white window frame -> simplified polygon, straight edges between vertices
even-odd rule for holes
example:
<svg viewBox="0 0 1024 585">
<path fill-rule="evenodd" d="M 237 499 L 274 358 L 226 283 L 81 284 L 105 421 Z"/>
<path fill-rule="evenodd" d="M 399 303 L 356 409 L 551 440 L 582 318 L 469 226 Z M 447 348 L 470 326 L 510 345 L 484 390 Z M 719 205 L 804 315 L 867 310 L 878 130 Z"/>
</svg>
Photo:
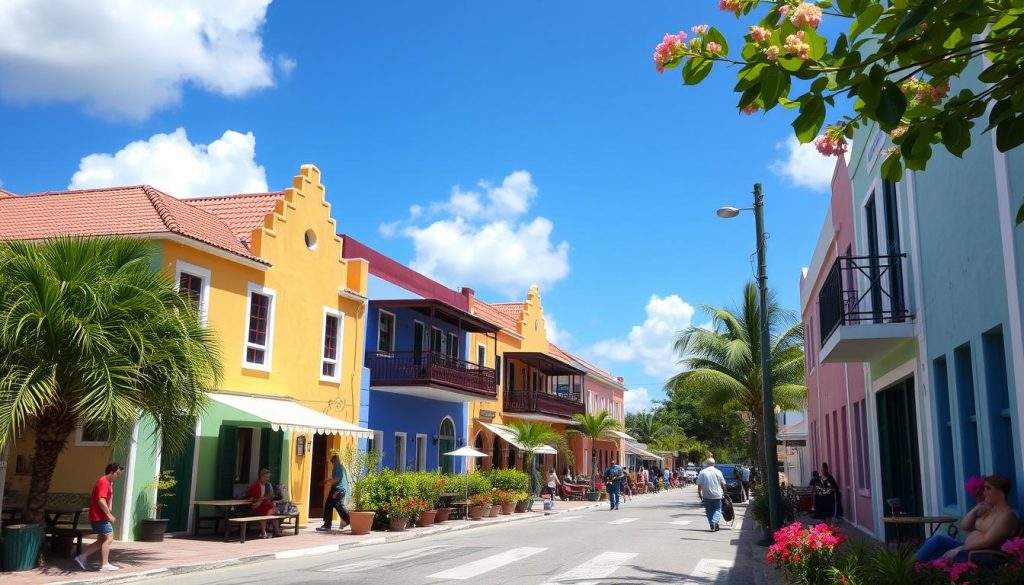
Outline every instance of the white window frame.
<svg viewBox="0 0 1024 585">
<path fill-rule="evenodd" d="M 459 353 L 461 349 L 460 336 L 459 334 L 452 332 L 444 332 L 444 349 L 443 353 L 448 356 L 458 359 L 461 359 L 461 354 Z M 456 353 L 454 355 L 450 352 L 452 351 L 453 339 Z"/>
<path fill-rule="evenodd" d="M 426 459 L 427 453 L 427 435 L 423 433 L 418 433 L 415 435 L 416 455 L 416 464 L 415 462 L 416 471 L 426 471 L 427 463 Z"/>
<path fill-rule="evenodd" d="M 324 312 L 323 325 L 321 329 L 322 336 L 320 348 L 320 380 L 327 382 L 340 382 L 342 369 L 341 364 L 341 360 L 343 344 L 344 320 L 345 314 L 341 311 L 330 307 L 324 306 Z M 326 325 L 328 317 L 336 317 L 338 322 L 337 331 L 337 354 L 333 360 L 324 357 L 323 353 L 326 341 Z M 323 373 L 323 367 L 325 363 L 333 361 L 335 368 L 335 376 L 325 376 Z"/>
<path fill-rule="evenodd" d="M 441 354 L 446 354 L 446 346 L 447 338 L 444 331 L 440 328 L 432 325 L 430 329 L 430 334 L 428 338 L 428 347 L 429 351 L 434 351 Z M 433 345 L 434 331 L 439 332 L 440 338 L 440 343 L 438 349 L 434 350 Z"/>
<path fill-rule="evenodd" d="M 242 360 L 243 366 L 247 369 L 269 372 L 271 369 L 273 340 L 276 305 L 276 291 L 251 282 L 247 286 L 246 305 L 246 317 L 244 327 Z M 252 305 L 251 298 L 254 293 L 270 297 L 270 306 L 268 311 L 267 342 L 265 346 L 248 343 L 248 337 Z M 265 359 L 263 364 L 247 361 L 247 354 L 250 347 L 264 350 Z"/>
<path fill-rule="evenodd" d="M 487 367 L 487 345 L 478 342 L 477 347 L 477 364 L 482 367 Z M 483 359 L 480 358 L 482 354 Z M 481 355 L 481 350 L 483 351 Z"/>
<path fill-rule="evenodd" d="M 376 344 L 378 353 L 386 353 L 390 354 L 394 352 L 396 337 L 397 317 L 395 313 L 381 309 L 379 309 L 377 325 L 377 339 Z M 387 315 L 391 317 L 391 326 L 389 342 L 387 349 L 380 349 L 380 320 L 382 315 Z"/>
<path fill-rule="evenodd" d="M 211 270 L 179 260 L 177 260 L 175 268 L 175 290 L 180 293 L 180 280 L 183 273 L 197 277 L 202 280 L 202 285 L 200 293 L 199 319 L 202 326 L 206 328 L 207 324 L 211 274 Z"/>
<path fill-rule="evenodd" d="M 374 450 L 373 450 L 377 457 L 378 466 L 383 463 L 383 447 L 384 431 L 373 431 Z"/>
<path fill-rule="evenodd" d="M 401 444 L 401 457 L 397 457 L 400 455 L 396 452 L 392 454 L 396 465 L 395 471 L 400 473 L 406 471 L 407 445 L 407 432 L 395 432 L 393 436 L 393 447 Z M 401 436 L 401 441 L 396 440 Z"/>
<path fill-rule="evenodd" d="M 111 444 L 106 441 L 87 441 L 83 439 L 84 424 L 82 424 L 77 427 L 75 437 L 75 446 L 86 447 L 107 447 Z"/>
</svg>

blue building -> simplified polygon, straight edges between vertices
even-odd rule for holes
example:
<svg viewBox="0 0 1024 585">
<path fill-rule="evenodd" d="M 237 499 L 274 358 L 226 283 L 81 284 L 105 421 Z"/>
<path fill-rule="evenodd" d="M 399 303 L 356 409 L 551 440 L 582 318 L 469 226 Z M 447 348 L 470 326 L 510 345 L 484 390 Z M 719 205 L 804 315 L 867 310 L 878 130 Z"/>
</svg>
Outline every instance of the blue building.
<svg viewBox="0 0 1024 585">
<path fill-rule="evenodd" d="M 480 352 L 484 346 L 469 348 L 469 333 L 495 336 L 500 328 L 468 312 L 474 292 L 467 288 L 455 292 L 344 235 L 343 254 L 347 258 L 363 258 L 369 261 L 368 303 L 366 308 L 365 367 L 369 374 L 362 397 L 364 423 L 374 430 L 374 438 L 363 443 L 362 448 L 378 453 L 382 465 L 400 471 L 441 471 L 461 474 L 466 468 L 465 460 L 443 455 L 466 444 L 469 428 L 469 403 L 494 401 L 497 396 L 496 370 L 482 365 L 495 360 Z"/>
</svg>

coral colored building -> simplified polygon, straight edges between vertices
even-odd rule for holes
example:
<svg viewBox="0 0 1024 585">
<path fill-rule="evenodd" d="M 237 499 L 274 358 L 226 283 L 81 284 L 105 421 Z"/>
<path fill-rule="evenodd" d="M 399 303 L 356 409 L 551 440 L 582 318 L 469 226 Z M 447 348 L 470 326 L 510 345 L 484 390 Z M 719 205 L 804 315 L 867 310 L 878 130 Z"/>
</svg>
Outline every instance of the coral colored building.
<svg viewBox="0 0 1024 585">
<path fill-rule="evenodd" d="M 839 256 L 857 256 L 854 228 L 851 185 L 845 161 L 840 157 L 833 174 L 831 204 L 825 218 L 810 265 L 804 269 L 800 279 L 801 314 L 805 332 L 805 379 L 808 390 L 806 429 L 813 469 L 819 469 L 822 462 L 827 462 L 841 486 L 845 518 L 871 534 L 874 528 L 872 491 L 870 487 L 870 458 L 868 450 L 868 426 L 863 363 L 822 363 L 820 354 L 819 298 L 823 285 Z"/>
<path fill-rule="evenodd" d="M 217 333 L 224 375 L 196 427 L 195 437 L 184 453 L 163 457 L 150 432 L 152 423 L 144 418 L 125 445 L 114 445 L 88 428 L 80 428 L 59 459 L 50 492 L 88 493 L 106 463 L 115 458 L 128 470 L 115 488 L 118 538 L 131 539 L 139 520 L 148 517 L 147 505 L 157 494 L 144 486 L 162 470 L 173 469 L 178 482 L 165 514 L 171 519 L 170 530 L 186 530 L 192 519 L 191 500 L 222 499 L 239 495 L 255 479 L 261 467 L 270 467 L 276 482 L 285 484 L 301 513 L 300 523 L 320 512 L 329 449 L 351 444 L 355 436 L 372 436 L 357 426 L 368 266 L 364 260 L 343 258 L 336 226 L 317 167 L 304 164 L 288 189 L 278 192 L 181 200 L 147 186 L 56 192 L 0 198 L 0 239 L 38 240 L 61 235 L 95 236 L 126 235 L 154 240 L 156 264 L 191 298 L 206 325 Z M 34 442 L 28 429 L 11 448 L 7 476 L 13 492 L 28 491 L 29 468 Z"/>
</svg>

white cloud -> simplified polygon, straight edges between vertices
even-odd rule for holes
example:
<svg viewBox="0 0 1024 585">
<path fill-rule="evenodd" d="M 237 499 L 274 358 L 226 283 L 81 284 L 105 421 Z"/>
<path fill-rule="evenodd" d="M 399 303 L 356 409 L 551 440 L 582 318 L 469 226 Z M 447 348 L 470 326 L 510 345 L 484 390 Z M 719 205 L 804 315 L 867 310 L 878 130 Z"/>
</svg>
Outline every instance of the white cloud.
<svg viewBox="0 0 1024 585">
<path fill-rule="evenodd" d="M 551 221 L 543 217 L 524 218 L 538 192 L 528 171 L 516 171 L 505 177 L 498 187 L 482 180 L 478 185 L 483 192 L 462 190 L 459 186 L 454 186 L 448 201 L 431 203 L 427 208 L 415 205 L 410 208 L 408 220 L 381 224 L 379 230 L 385 236 L 399 234 L 413 241 L 415 257 L 410 264 L 413 269 L 452 286 L 467 284 L 491 287 L 513 298 L 535 283 L 544 288 L 569 275 L 568 242 L 554 243 L 551 238 L 554 226 Z"/>
<path fill-rule="evenodd" d="M 144 141 L 132 142 L 114 154 L 98 153 L 82 157 L 78 171 L 72 177 L 68 189 L 77 189 L 142 184 L 149 184 L 175 197 L 189 197 L 246 192 L 260 192 L 268 190 L 264 167 L 255 163 L 255 137 L 251 132 L 243 134 L 230 130 L 208 145 L 192 144 L 182 127 L 169 134 L 157 134 Z"/>
<path fill-rule="evenodd" d="M 679 371 L 678 360 L 673 351 L 674 342 L 679 333 L 689 327 L 695 311 L 693 306 L 685 302 L 677 295 L 662 297 L 652 294 L 645 308 L 647 317 L 642 324 L 633 326 L 625 339 L 610 339 L 599 342 L 593 346 L 592 351 L 595 355 L 618 362 L 634 362 L 642 364 L 645 373 L 667 379 Z"/>
<path fill-rule="evenodd" d="M 297 61 L 285 54 L 279 54 L 276 58 L 276 64 L 278 69 L 283 75 L 288 76 L 293 72 L 297 65 Z"/>
<path fill-rule="evenodd" d="M 794 185 L 821 191 L 829 190 L 836 161 L 835 157 L 826 157 L 818 152 L 813 142 L 801 145 L 795 136 L 789 136 L 785 142 L 777 143 L 776 149 L 785 151 L 785 159 L 777 159 L 771 163 L 770 167 L 773 172 L 787 179 Z"/>
<path fill-rule="evenodd" d="M 544 316 L 545 326 L 548 341 L 565 349 L 572 343 L 572 336 L 570 332 L 563 330 L 559 328 L 554 314 L 550 312 L 545 312 Z"/>
<path fill-rule="evenodd" d="M 0 4 L 0 96 L 15 102 L 48 101 L 81 102 L 92 112 L 105 116 L 143 120 L 155 111 L 179 104 L 184 86 L 193 85 L 226 96 L 238 96 L 273 85 L 272 66 L 262 54 L 262 29 L 270 0 L 106 0 L 102 2 L 70 2 L 66 0 L 3 0 Z"/>
<path fill-rule="evenodd" d="M 646 411 L 650 410 L 653 406 L 653 400 L 648 390 L 642 387 L 626 389 L 624 397 L 624 411 L 628 413 Z"/>
</svg>

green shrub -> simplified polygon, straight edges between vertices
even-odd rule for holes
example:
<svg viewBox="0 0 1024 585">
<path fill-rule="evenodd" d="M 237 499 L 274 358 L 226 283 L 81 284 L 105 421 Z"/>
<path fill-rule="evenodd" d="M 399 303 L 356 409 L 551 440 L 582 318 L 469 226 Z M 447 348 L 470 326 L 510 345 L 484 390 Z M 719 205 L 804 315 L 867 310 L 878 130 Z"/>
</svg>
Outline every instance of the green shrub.
<svg viewBox="0 0 1024 585">
<path fill-rule="evenodd" d="M 487 476 L 478 471 L 471 474 L 467 477 L 468 485 L 468 490 L 470 494 L 477 494 L 490 492 L 493 486 Z"/>
<path fill-rule="evenodd" d="M 357 510 L 376 511 L 382 506 L 398 498 L 419 497 L 418 487 L 412 474 L 400 474 L 386 468 L 378 471 L 372 471 L 357 481 L 354 490 L 353 497 Z"/>
<path fill-rule="evenodd" d="M 415 472 L 410 474 L 416 486 L 418 498 L 426 503 L 428 510 L 436 509 L 443 487 L 446 483 L 442 475 L 438 472 Z"/>
<path fill-rule="evenodd" d="M 757 482 L 751 490 L 751 499 L 747 511 L 760 526 L 769 527 L 769 511 L 768 500 L 765 486 L 763 482 Z M 792 488 L 788 486 L 779 494 L 778 504 L 783 526 L 796 520 L 796 496 L 792 493 Z"/>
<path fill-rule="evenodd" d="M 448 475 L 444 476 L 445 482 L 444 491 L 448 493 L 456 493 L 461 495 L 466 493 L 468 480 L 467 476 L 463 475 Z"/>
<path fill-rule="evenodd" d="M 513 492 L 525 492 L 529 490 L 529 477 L 526 473 L 513 469 L 497 469 L 489 472 L 487 476 L 493 488 Z"/>
</svg>

